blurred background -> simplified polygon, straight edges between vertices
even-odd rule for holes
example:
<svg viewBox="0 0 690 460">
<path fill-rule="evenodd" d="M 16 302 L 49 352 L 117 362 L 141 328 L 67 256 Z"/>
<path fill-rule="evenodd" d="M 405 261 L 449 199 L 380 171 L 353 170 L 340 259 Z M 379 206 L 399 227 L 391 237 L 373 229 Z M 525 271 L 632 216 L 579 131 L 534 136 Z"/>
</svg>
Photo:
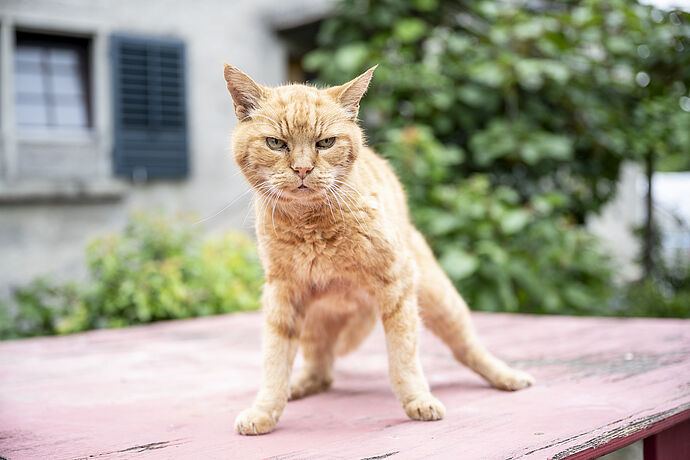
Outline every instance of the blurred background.
<svg viewBox="0 0 690 460">
<path fill-rule="evenodd" d="M 450 277 L 475 310 L 549 314 L 690 317 L 690 18 L 688 1 L 507 0 L 503 1 L 395 0 L 174 1 L 170 0 L 0 0 L 0 338 L 64 333 L 257 308 L 262 276 L 252 236 L 251 196 L 229 153 L 229 135 L 237 120 L 222 75 L 222 61 L 232 63 L 266 86 L 300 80 L 320 85 L 344 83 L 374 64 L 380 64 L 359 114 L 371 145 L 394 165 L 405 186 L 416 225 L 423 231 Z"/>
</svg>

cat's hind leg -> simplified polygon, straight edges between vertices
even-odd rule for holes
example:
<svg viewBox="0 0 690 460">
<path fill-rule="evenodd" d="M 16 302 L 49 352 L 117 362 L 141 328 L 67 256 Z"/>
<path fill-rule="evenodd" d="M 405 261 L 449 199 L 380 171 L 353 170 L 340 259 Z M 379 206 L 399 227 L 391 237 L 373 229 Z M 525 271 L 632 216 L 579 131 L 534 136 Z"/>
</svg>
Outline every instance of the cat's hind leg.
<svg viewBox="0 0 690 460">
<path fill-rule="evenodd" d="M 299 371 L 293 374 L 290 384 L 290 401 L 328 390 L 333 382 L 333 368 L 335 357 L 335 351 L 337 338 L 347 319 L 347 313 L 335 313 L 328 303 L 336 300 L 331 298 L 318 300 L 310 305 L 300 339 L 300 345 L 304 359 L 304 367 Z"/>
<path fill-rule="evenodd" d="M 472 324 L 469 310 L 466 304 L 436 261 L 422 236 L 415 229 L 413 239 L 413 246 L 420 273 L 418 288 L 418 300 L 420 308 L 420 315 L 425 325 L 450 348 L 455 358 L 481 376 L 497 389 L 512 391 L 518 390 L 531 386 L 535 379 L 527 373 L 510 367 L 502 361 L 491 354 L 480 342 Z"/>
<path fill-rule="evenodd" d="M 372 331 L 378 319 L 376 308 L 371 308 L 365 298 L 360 304 L 360 308 L 356 311 L 350 314 L 339 335 L 335 347 L 336 356 L 343 356 L 353 351 L 362 344 L 362 343 Z"/>
</svg>

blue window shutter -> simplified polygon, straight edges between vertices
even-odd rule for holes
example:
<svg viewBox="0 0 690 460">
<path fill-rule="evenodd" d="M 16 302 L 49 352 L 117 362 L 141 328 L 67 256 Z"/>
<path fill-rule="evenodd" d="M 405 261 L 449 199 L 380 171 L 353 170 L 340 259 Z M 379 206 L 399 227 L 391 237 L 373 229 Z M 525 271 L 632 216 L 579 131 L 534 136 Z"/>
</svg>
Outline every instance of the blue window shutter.
<svg viewBox="0 0 690 460">
<path fill-rule="evenodd" d="M 112 35 L 111 47 L 114 119 L 114 174 L 134 179 L 179 178 L 187 176 L 189 168 L 186 105 L 185 50 L 183 42 L 174 40 Z"/>
</svg>

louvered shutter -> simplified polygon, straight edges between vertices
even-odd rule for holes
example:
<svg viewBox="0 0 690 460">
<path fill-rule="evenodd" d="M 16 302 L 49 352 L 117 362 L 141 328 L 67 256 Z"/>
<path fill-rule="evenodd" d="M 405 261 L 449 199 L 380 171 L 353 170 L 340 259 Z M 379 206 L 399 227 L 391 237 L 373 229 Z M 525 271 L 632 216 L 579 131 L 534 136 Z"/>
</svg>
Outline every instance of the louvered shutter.
<svg viewBox="0 0 690 460">
<path fill-rule="evenodd" d="M 111 37 L 111 50 L 113 74 L 114 116 L 114 162 L 115 174 L 141 180 L 153 178 L 178 178 L 186 176 L 189 168 L 187 138 L 186 101 L 184 43 L 174 40 L 152 39 L 116 35 Z"/>
</svg>

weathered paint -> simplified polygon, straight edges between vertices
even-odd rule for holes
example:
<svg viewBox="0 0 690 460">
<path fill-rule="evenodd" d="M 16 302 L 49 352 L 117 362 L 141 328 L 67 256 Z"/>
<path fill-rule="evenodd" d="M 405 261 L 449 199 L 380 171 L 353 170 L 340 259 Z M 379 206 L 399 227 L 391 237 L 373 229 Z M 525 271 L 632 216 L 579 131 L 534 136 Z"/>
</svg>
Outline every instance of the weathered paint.
<svg viewBox="0 0 690 460">
<path fill-rule="evenodd" d="M 690 417 L 690 321 L 677 320 L 571 318 L 474 313 L 479 332 L 490 349 L 516 367 L 526 369 L 538 379 L 535 387 L 515 393 L 496 391 L 453 360 L 448 350 L 426 331 L 422 334 L 422 363 L 433 392 L 447 407 L 446 419 L 438 422 L 414 422 L 406 418 L 389 388 L 383 335 L 379 329 L 358 351 L 336 362 L 335 384 L 329 392 L 289 403 L 276 430 L 267 436 L 245 437 L 236 434 L 232 427 L 235 414 L 252 403 L 260 374 L 260 322 L 257 314 L 242 314 L 164 323 L 121 330 L 96 331 L 66 337 L 31 339 L 0 343 L 0 455 L 14 460 L 42 458 L 286 458 L 452 458 L 479 459 L 595 457 Z"/>
</svg>

